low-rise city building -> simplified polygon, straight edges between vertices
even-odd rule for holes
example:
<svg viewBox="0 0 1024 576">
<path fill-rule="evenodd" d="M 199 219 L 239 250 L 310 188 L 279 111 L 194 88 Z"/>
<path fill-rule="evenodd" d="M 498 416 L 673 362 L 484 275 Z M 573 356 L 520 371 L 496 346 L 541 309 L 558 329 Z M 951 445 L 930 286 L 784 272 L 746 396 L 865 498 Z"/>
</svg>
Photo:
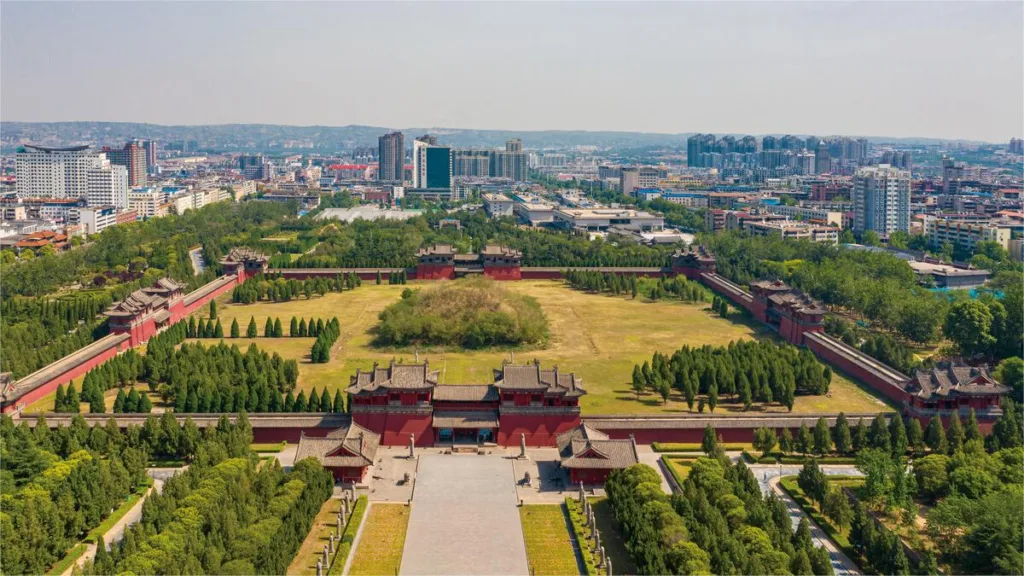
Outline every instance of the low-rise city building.
<svg viewBox="0 0 1024 576">
<path fill-rule="evenodd" d="M 603 207 L 599 208 L 559 208 L 553 211 L 553 223 L 571 229 L 583 229 L 593 231 L 604 231 L 613 226 L 636 230 L 661 230 L 664 226 L 664 220 L 662 216 L 639 210 L 628 208 L 618 208 Z"/>
</svg>

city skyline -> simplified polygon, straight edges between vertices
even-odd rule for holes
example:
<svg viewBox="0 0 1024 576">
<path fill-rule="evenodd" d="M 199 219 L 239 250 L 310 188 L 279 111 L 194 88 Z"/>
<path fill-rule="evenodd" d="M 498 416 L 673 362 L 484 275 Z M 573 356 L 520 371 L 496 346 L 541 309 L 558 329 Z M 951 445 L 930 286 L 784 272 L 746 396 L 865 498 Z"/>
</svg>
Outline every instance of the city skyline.
<svg viewBox="0 0 1024 576">
<path fill-rule="evenodd" d="M 9 121 L 117 121 L 177 125 L 232 124 L 415 126 L 479 129 L 643 132 L 662 134 L 804 134 L 956 139 L 1004 142 L 1024 132 L 1024 97 L 1021 92 L 1024 43 L 1018 30 L 1023 8 L 1017 3 L 869 4 L 640 4 L 549 4 L 540 21 L 529 4 L 339 4 L 319 3 L 254 4 L 4 3 L 1 55 L 5 81 L 0 98 L 0 118 Z M 464 73 L 490 61 L 493 90 L 435 90 L 430 87 L 475 80 Z M 376 70 L 398 67 L 402 73 L 393 86 L 357 91 L 360 78 L 372 82 Z M 397 43 L 393 46 L 371 41 L 382 22 L 388 22 Z M 89 55 L 115 50 L 124 57 L 97 63 Z M 130 84 L 126 69 L 146 71 L 140 84 Z M 941 90 L 928 88 L 953 73 L 956 82 L 943 81 Z M 74 98 L 67 98 L 68 85 L 76 87 Z M 271 42 L 249 42 L 265 34 Z"/>
</svg>

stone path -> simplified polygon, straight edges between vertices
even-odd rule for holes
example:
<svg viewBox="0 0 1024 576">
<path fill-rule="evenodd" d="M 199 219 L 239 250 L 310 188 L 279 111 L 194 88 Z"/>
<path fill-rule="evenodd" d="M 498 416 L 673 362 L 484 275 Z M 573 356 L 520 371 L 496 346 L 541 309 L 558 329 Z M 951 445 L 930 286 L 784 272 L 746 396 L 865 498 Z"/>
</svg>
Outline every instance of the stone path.
<svg viewBox="0 0 1024 576">
<path fill-rule="evenodd" d="M 409 575 L 476 574 L 527 575 L 529 570 L 516 496 L 512 460 L 498 454 L 485 456 L 470 454 L 455 455 L 421 454 L 400 573 Z"/>
<path fill-rule="evenodd" d="M 135 503 L 131 509 L 103 535 L 105 544 L 108 549 L 122 539 L 128 527 L 141 520 L 144 501 L 154 490 L 158 492 L 162 490 L 163 480 L 157 478 L 147 493 Z M 74 568 L 84 566 L 85 562 L 94 559 L 98 545 L 90 543 L 86 545 L 86 550 L 80 558 L 61 575 L 70 576 Z"/>
<path fill-rule="evenodd" d="M 783 466 L 754 465 L 750 467 L 763 492 L 773 491 L 787 507 L 794 530 L 805 515 L 799 505 L 789 497 L 779 485 L 780 477 L 799 474 L 801 467 L 797 466 Z M 834 572 L 837 576 L 862 574 L 860 569 L 810 517 L 808 517 L 812 539 L 816 545 L 824 546 L 829 553 Z M 825 475 L 862 475 L 852 466 L 843 466 L 825 465 L 821 467 Z"/>
</svg>

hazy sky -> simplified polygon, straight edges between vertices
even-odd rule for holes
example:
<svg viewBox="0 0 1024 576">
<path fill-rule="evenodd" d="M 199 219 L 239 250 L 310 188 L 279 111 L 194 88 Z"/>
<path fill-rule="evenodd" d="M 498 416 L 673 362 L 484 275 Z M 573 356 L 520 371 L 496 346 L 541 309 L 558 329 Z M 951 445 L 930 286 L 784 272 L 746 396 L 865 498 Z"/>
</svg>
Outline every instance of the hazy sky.
<svg viewBox="0 0 1024 576">
<path fill-rule="evenodd" d="M 934 2 L 562 3 L 118 2 L 4 2 L 0 6 L 0 119 L 30 121 L 94 120 L 184 124 L 254 123 L 441 127 L 520 130 L 565 129 L 683 132 L 800 133 L 968 138 L 1002 142 L 1024 133 L 1024 3 Z"/>
</svg>

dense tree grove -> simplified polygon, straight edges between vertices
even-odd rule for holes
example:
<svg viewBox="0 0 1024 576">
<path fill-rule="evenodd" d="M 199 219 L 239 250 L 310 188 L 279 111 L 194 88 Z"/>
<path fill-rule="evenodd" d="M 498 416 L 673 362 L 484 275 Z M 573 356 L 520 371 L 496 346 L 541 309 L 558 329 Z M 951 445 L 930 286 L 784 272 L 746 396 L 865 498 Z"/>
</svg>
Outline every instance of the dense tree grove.
<svg viewBox="0 0 1024 576">
<path fill-rule="evenodd" d="M 330 359 L 330 352 L 331 348 L 340 335 L 340 327 L 337 318 L 334 318 L 329 322 L 323 325 L 322 320 L 318 320 L 316 327 L 316 340 L 312 346 L 311 351 L 311 362 L 316 363 L 327 363 Z"/>
<path fill-rule="evenodd" d="M 567 232 L 525 228 L 517 226 L 513 218 L 490 219 L 480 211 L 448 213 L 443 210 L 431 210 L 407 221 L 382 220 L 374 221 L 358 220 L 336 228 L 326 228 L 320 232 L 321 242 L 311 254 L 305 254 L 294 261 L 275 260 L 275 267 L 384 267 L 407 268 L 416 266 L 416 253 L 421 247 L 436 244 L 453 244 L 463 252 L 477 251 L 486 244 L 503 244 L 523 251 L 523 265 L 564 267 L 581 266 L 631 266 L 660 267 L 668 265 L 674 246 L 649 247 L 629 242 L 615 243 L 600 240 L 590 241 L 586 236 Z M 457 218 L 462 225 L 461 229 L 450 227 L 437 228 L 439 220 Z"/>
<path fill-rule="evenodd" d="M 151 416 L 142 427 L 132 426 L 122 430 L 112 418 L 104 425 L 91 428 L 77 415 L 69 427 L 50 428 L 41 416 L 32 429 L 24 419 L 17 425 L 6 415 L 0 419 L 0 433 L 3 467 L 0 471 L 0 494 L 3 500 L 3 510 L 0 514 L 0 571 L 7 574 L 44 573 L 90 530 L 94 528 L 144 481 L 147 462 L 151 458 L 185 458 L 201 469 L 220 454 L 247 454 L 252 433 L 243 414 L 238 426 L 231 425 L 225 416 L 216 428 L 201 434 L 191 419 L 180 425 L 168 414 L 159 420 Z"/>
<path fill-rule="evenodd" d="M 732 464 L 726 459 L 701 457 L 694 462 L 680 493 L 669 497 L 662 492 L 657 472 L 643 464 L 611 473 L 605 487 L 616 519 L 627 547 L 641 574 L 833 574 L 827 550 L 814 547 L 807 526 L 803 526 L 794 534 L 786 507 L 773 493 L 764 497 L 753 474 L 742 463 Z"/>
<path fill-rule="evenodd" d="M 911 340 L 927 343 L 936 339 L 949 307 L 947 298 L 918 286 L 914 273 L 907 263 L 890 254 L 854 250 L 807 241 L 789 241 L 725 233 L 701 237 L 716 257 L 718 273 L 741 284 L 763 279 L 781 279 L 803 290 L 828 305 L 850 309 Z"/>
<path fill-rule="evenodd" d="M 376 333 L 375 344 L 382 346 L 434 345 L 480 348 L 499 345 L 536 344 L 545 342 L 549 336 L 546 318 L 540 306 L 534 298 L 505 289 L 493 280 L 479 278 L 448 282 L 418 290 L 405 289 L 399 302 L 390 305 L 380 313 Z"/>
<path fill-rule="evenodd" d="M 108 332 L 105 322 L 99 315 L 114 300 L 109 290 L 81 292 L 72 297 L 64 297 L 56 299 L 42 298 L 9 298 L 0 303 L 0 331 L 3 335 L 3 354 L 0 358 L 0 372 L 9 371 L 14 379 L 18 379 L 91 343 Z"/>
<path fill-rule="evenodd" d="M 855 324 L 837 316 L 831 315 L 825 317 L 825 328 L 827 333 L 858 349 L 868 355 L 907 375 L 911 375 L 921 364 L 915 357 L 912 351 L 907 345 L 886 333 L 875 332 L 857 327 Z"/>
<path fill-rule="evenodd" d="M 636 295 L 641 294 L 651 300 L 674 299 L 686 302 L 705 302 L 711 298 L 710 291 L 698 282 L 690 281 L 684 277 L 660 278 L 638 277 L 634 275 L 623 275 L 583 270 L 567 270 L 565 274 L 566 282 L 573 288 L 591 292 L 608 293 L 615 295 L 628 294 Z"/>
<path fill-rule="evenodd" d="M 298 463 L 286 474 L 275 458 L 258 467 L 259 459 L 251 455 L 232 456 L 223 450 L 201 465 L 193 464 L 188 470 L 166 480 L 162 493 L 151 495 L 144 504 L 142 520 L 130 528 L 125 538 L 106 555 L 86 569 L 86 574 L 283 574 L 312 525 L 313 519 L 333 490 L 333 477 L 317 461 L 308 458 Z"/>
<path fill-rule="evenodd" d="M 669 357 L 655 352 L 651 362 L 634 367 L 633 389 L 638 392 L 648 389 L 660 394 L 670 388 L 677 390 L 684 396 L 690 411 L 698 395 L 706 397 L 708 406 L 712 412 L 724 396 L 728 395 L 730 401 L 742 403 L 748 408 L 755 402 L 767 403 L 777 402 L 791 409 L 796 395 L 818 395 L 827 393 L 831 378 L 831 368 L 820 364 L 810 351 L 785 344 L 780 346 L 768 341 L 733 341 L 728 346 L 714 347 L 707 345 L 699 348 L 683 347 Z"/>
<path fill-rule="evenodd" d="M 303 295 L 307 300 L 315 295 L 322 296 L 329 292 L 340 292 L 353 289 L 361 284 L 358 276 L 353 273 L 339 274 L 332 278 L 323 277 L 309 278 L 304 280 L 292 279 L 286 279 L 279 275 L 268 275 L 258 274 L 251 278 L 246 279 L 242 284 L 235 287 L 232 293 L 232 302 L 248 304 L 263 300 L 275 302 L 286 302 Z"/>
<path fill-rule="evenodd" d="M 88 244 L 66 252 L 11 262 L 0 258 L 0 275 L 5 279 L 0 288 L 0 301 L 15 295 L 40 296 L 55 292 L 58 288 L 77 282 L 92 282 L 96 273 L 130 267 L 135 260 L 159 270 L 165 275 L 186 283 L 190 290 L 213 279 L 216 273 L 213 266 L 203 274 L 195 275 L 188 251 L 195 246 L 202 246 L 204 258 L 208 263 L 215 263 L 234 246 L 247 245 L 260 249 L 268 243 L 272 254 L 277 246 L 270 242 L 260 242 L 261 238 L 280 226 L 297 211 L 294 203 L 247 202 L 241 203 L 220 202 L 175 215 L 109 227 L 100 234 L 91 236 Z"/>
</svg>

